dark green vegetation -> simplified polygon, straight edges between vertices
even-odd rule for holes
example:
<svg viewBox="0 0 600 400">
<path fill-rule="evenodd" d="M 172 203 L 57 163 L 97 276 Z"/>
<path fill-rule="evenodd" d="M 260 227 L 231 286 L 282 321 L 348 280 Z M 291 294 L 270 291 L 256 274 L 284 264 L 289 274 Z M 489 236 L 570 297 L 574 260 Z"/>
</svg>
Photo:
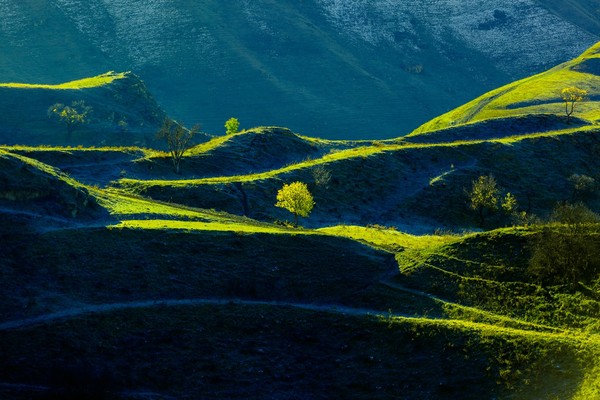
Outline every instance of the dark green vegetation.
<svg viewBox="0 0 600 400">
<path fill-rule="evenodd" d="M 225 120 L 234 114 L 247 126 L 271 124 L 289 126 L 292 130 L 327 138 L 375 138 L 396 137 L 486 91 L 564 61 L 592 45 L 600 36 L 597 0 L 471 1 L 438 0 L 430 3 L 314 0 L 251 0 L 155 1 L 151 2 L 107 0 L 90 5 L 85 2 L 62 0 L 6 0 L 0 19 L 0 81 L 58 83 L 111 70 L 133 70 L 142 76 L 170 116 L 190 126 L 201 120 L 206 131 L 220 134 Z M 0 107 L 1 119 L 7 115 Z"/>
<path fill-rule="evenodd" d="M 597 262 L 600 237 L 599 211 L 600 131 L 598 124 L 598 46 L 577 59 L 476 100 L 399 139 L 379 141 L 331 141 L 300 136 L 285 128 L 264 127 L 218 136 L 181 154 L 179 174 L 174 171 L 170 153 L 136 147 L 3 146 L 0 150 L 0 286 L 4 291 L 0 304 L 0 397 L 15 399 L 125 399 L 268 398 L 591 399 L 600 397 L 600 267 Z M 303 182 L 316 203 L 300 229 L 289 226 L 289 211 L 276 207 L 278 190 L 293 182 Z M 494 206 L 489 206 L 483 219 L 472 207 L 469 190 L 482 175 L 495 179 Z M 591 97 L 568 122 L 559 88 L 584 86 Z M 92 78 L 112 81 L 91 90 L 114 90 L 113 76 Z M 509 191 L 516 202 L 506 200 Z"/>
</svg>

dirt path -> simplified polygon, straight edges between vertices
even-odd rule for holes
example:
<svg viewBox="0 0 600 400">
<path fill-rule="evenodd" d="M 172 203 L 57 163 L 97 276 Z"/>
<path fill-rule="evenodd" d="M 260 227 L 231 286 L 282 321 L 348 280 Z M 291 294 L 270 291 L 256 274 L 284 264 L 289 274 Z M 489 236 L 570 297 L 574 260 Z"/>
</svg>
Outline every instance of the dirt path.
<svg viewBox="0 0 600 400">
<path fill-rule="evenodd" d="M 385 311 L 359 308 L 348 307 L 339 305 L 315 304 L 286 302 L 270 301 L 262 301 L 231 299 L 172 299 L 168 300 L 153 300 L 92 305 L 69 309 L 25 319 L 11 321 L 0 323 L 0 331 L 24 328 L 30 326 L 56 322 L 61 320 L 78 317 L 90 314 L 99 314 L 122 310 L 142 308 L 170 307 L 187 306 L 212 305 L 231 305 L 285 307 L 318 312 L 350 315 L 357 316 L 382 315 L 396 317 L 414 317 L 410 315 L 399 313 L 390 313 Z"/>
</svg>

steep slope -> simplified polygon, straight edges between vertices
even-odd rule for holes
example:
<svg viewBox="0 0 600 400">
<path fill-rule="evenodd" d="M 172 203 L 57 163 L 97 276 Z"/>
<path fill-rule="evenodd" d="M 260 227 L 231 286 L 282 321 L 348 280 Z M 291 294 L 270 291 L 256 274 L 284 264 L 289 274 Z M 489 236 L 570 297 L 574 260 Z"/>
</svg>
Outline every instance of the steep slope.
<svg viewBox="0 0 600 400">
<path fill-rule="evenodd" d="M 0 143 L 7 144 L 63 145 L 142 145 L 146 146 L 157 145 L 154 136 L 165 115 L 140 79 L 132 73 L 118 73 L 110 72 L 97 76 L 59 84 L 21 83 L 0 83 Z M 49 118 L 48 110 L 52 105 L 59 103 L 68 106 L 81 101 L 91 108 L 86 124 L 78 125 L 72 135 L 68 135 L 65 125 L 54 119 Z"/>
<path fill-rule="evenodd" d="M 132 70 L 142 76 L 168 114 L 190 126 L 201 121 L 205 130 L 214 134 L 222 133 L 224 120 L 237 116 L 245 127 L 264 125 L 282 125 L 304 134 L 330 138 L 373 138 L 396 137 L 406 133 L 425 121 L 486 91 L 569 59 L 598 40 L 597 17 L 589 12 L 581 19 L 580 7 L 552 7 L 550 12 L 538 1 L 466 1 L 440 0 L 415 4 L 397 0 L 387 2 L 316 0 L 301 1 L 237 0 L 225 2 L 213 0 L 199 2 L 154 0 L 150 1 L 107 0 L 92 3 L 78 0 L 5 0 L 0 18 L 0 51 L 7 56 L 0 60 L 0 81 L 61 82 L 77 76 L 92 76 L 109 69 Z"/>
<path fill-rule="evenodd" d="M 582 125 L 594 123 L 600 118 L 597 101 L 600 94 L 600 42 L 576 58 L 540 74 L 517 81 L 492 91 L 419 127 L 408 136 L 419 140 L 424 139 L 416 135 L 479 122 L 492 123 L 494 119 L 508 118 L 509 121 L 518 121 L 514 117 L 521 118 L 521 123 L 514 126 L 505 126 L 505 134 L 511 135 L 530 132 L 534 129 L 538 131 L 549 131 L 564 128 L 566 123 L 565 106 L 561 96 L 561 90 L 567 87 L 575 86 L 588 91 L 589 101 L 577 104 L 574 125 Z M 561 116 L 562 122 L 559 118 L 550 119 L 546 117 L 546 123 L 540 123 L 540 116 L 553 115 Z M 486 138 L 486 125 L 472 127 L 479 130 Z M 425 140 L 444 140 L 436 135 Z M 500 119 L 499 126 L 503 125 Z"/>
</svg>

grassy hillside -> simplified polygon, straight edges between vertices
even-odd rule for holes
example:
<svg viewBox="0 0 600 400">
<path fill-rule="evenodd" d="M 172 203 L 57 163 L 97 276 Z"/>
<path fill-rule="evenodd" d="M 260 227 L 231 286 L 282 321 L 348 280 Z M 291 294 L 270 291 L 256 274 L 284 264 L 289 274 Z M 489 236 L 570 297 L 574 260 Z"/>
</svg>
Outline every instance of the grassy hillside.
<svg viewBox="0 0 600 400">
<path fill-rule="evenodd" d="M 0 390 L 12 398 L 43 398 L 44 388 L 51 387 L 57 396 L 104 396 L 108 398 L 235 398 L 258 399 L 275 397 L 308 398 L 340 397 L 360 399 L 415 398 L 519 398 L 523 399 L 590 398 L 599 392 L 591 392 L 585 369 L 595 353 L 589 351 L 598 345 L 576 336 L 545 334 L 524 334 L 511 330 L 491 329 L 487 325 L 412 318 L 391 318 L 319 312 L 288 307 L 231 304 L 202 306 L 150 307 L 79 316 L 50 325 L 34 326 L 0 333 L 5 366 L 10 369 L 3 374 L 10 381 L 36 383 L 36 389 L 3 386 Z M 78 357 L 63 348 L 66 343 Z"/>
<path fill-rule="evenodd" d="M 289 219 L 287 212 L 273 206 L 277 191 L 284 183 L 298 180 L 308 183 L 317 203 L 311 217 L 304 222 L 309 226 L 321 226 L 335 224 L 339 221 L 363 225 L 371 224 L 390 225 L 414 232 L 431 232 L 439 227 L 468 228 L 478 225 L 474 213 L 468 209 L 468 199 L 464 192 L 479 175 L 494 174 L 503 189 L 514 194 L 520 203 L 522 211 L 546 216 L 558 201 L 569 200 L 574 189 L 569 179 L 573 174 L 596 176 L 598 168 L 598 130 L 591 126 L 485 140 L 466 140 L 443 143 L 384 142 L 333 150 L 321 157 L 294 163 L 275 170 L 238 175 L 194 177 L 194 164 L 203 158 L 199 153 L 184 160 L 190 170 L 190 176 L 176 177 L 172 174 L 147 172 L 145 178 L 127 175 L 118 181 L 119 186 L 129 191 L 165 201 L 172 201 L 193 206 L 219 209 L 267 221 Z M 315 173 L 318 168 L 328 171 L 331 180 L 324 184 L 316 184 Z M 598 197 L 594 195 L 588 200 L 597 208 Z M 472 130 L 475 137 L 480 131 Z"/>
<path fill-rule="evenodd" d="M 574 122 L 576 124 L 591 124 L 596 122 L 600 117 L 597 111 L 597 97 L 600 92 L 600 58 L 600 44 L 597 44 L 575 59 L 560 65 L 545 72 L 510 84 L 492 91 L 419 127 L 408 136 L 411 137 L 457 126 L 472 124 L 484 121 L 488 123 L 495 119 L 518 117 L 521 123 L 517 126 L 507 126 L 506 130 L 514 134 L 529 130 L 540 125 L 531 122 L 530 118 L 551 115 L 561 116 L 561 119 L 555 119 L 553 124 L 544 124 L 543 130 L 552 130 L 559 129 L 561 125 L 566 123 L 565 107 L 561 97 L 561 90 L 567 87 L 575 86 L 588 91 L 589 100 L 577 105 L 575 116 L 582 119 Z M 486 132 L 485 125 L 479 131 Z"/>
<path fill-rule="evenodd" d="M 154 137 L 155 133 L 165 117 L 164 113 L 147 90 L 143 82 L 135 74 L 110 72 L 98 76 L 57 84 L 23 83 L 0 83 L 0 144 L 55 145 L 120 145 L 159 146 Z M 48 110 L 52 105 L 59 103 L 69 106 L 82 100 L 91 110 L 85 124 L 77 125 L 72 135 L 68 135 L 67 128 L 63 123 L 49 118 Z"/>
<path fill-rule="evenodd" d="M 461 398 L 586 399 L 599 393 L 596 300 L 560 288 L 537 288 L 524 273 L 528 239 L 536 230 L 510 229 L 476 235 L 414 236 L 377 226 L 367 227 L 338 226 L 317 230 L 287 228 L 221 212 L 156 201 L 104 186 L 85 186 L 74 179 L 82 178 L 97 184 L 110 179 L 113 164 L 129 173 L 152 175 L 155 170 L 128 168 L 162 158 L 159 153 L 134 149 L 85 149 L 6 147 L 4 158 L 52 179 L 75 190 L 84 190 L 102 212 L 57 216 L 63 223 L 52 225 L 9 210 L 43 213 L 37 204 L 6 197 L 0 214 L 12 221 L 2 226 L 3 253 L 1 283 L 5 290 L 1 304 L 0 339 L 2 355 L 0 394 L 14 399 L 27 398 L 263 398 L 267 395 L 362 398 L 416 397 Z M 292 174 L 328 160 L 328 167 L 341 163 L 331 176 L 346 170 L 347 175 L 377 171 L 394 159 L 428 160 L 442 148 L 448 153 L 471 146 L 493 146 L 501 143 L 474 142 L 461 145 L 339 143 L 337 152 L 287 167 Z M 334 144 L 299 138 L 286 131 L 268 129 L 240 134 L 196 149 L 185 165 L 204 155 L 214 158 L 255 138 L 296 145 L 318 154 Z M 7 174 L 4 182 L 36 182 L 26 176 Z M 72 170 L 71 177 L 34 158 Z M 277 176 L 277 171 L 260 174 L 266 183 Z M 579 142 L 577 134 L 567 134 L 561 140 Z M 192 184 L 180 181 L 178 192 Z M 29 220 L 29 230 L 21 229 L 23 220 Z M 259 144 L 251 154 L 261 154 Z"/>
<path fill-rule="evenodd" d="M 600 397 L 600 274 L 597 261 L 600 225 L 588 211 L 585 222 L 564 224 L 546 219 L 558 203 L 582 201 L 592 210 L 599 211 L 600 132 L 595 109 L 597 45 L 576 60 L 493 93 L 431 123 L 431 128 L 397 140 L 332 141 L 301 136 L 283 127 L 260 127 L 214 138 L 190 149 L 182 161 L 180 174 L 174 172 L 167 152 L 136 147 L 0 146 L 0 338 L 0 397 L 19 399 L 375 398 L 588 400 Z M 108 113 L 116 103 L 128 111 L 127 100 L 152 104 L 139 80 L 130 74 L 111 74 L 57 86 L 33 87 L 11 84 L 0 89 L 20 93 L 49 94 L 84 94 Z M 504 194 L 510 191 L 519 201 L 519 219 L 499 211 L 480 222 L 466 195 L 474 178 L 493 173 Z M 290 181 L 306 182 L 317 204 L 298 229 L 285 222 L 293 216 L 275 205 L 277 190 Z M 558 105 L 553 91 L 563 85 L 586 85 L 593 97 L 571 122 L 550 109 Z M 550 239 L 563 251 L 541 270 L 534 259 Z M 572 175 L 588 177 L 585 191 L 573 185 Z M 132 85 L 129 100 L 114 85 Z M 460 117 L 465 121 L 452 125 L 447 121 Z M 22 116 L 9 115 L 17 124 Z"/>
</svg>

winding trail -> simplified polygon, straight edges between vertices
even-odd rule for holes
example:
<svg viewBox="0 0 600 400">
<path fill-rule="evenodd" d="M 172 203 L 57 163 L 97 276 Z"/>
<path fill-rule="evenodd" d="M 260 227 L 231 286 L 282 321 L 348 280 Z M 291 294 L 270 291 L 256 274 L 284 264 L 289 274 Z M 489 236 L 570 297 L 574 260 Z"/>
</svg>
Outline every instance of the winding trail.
<svg viewBox="0 0 600 400">
<path fill-rule="evenodd" d="M 30 326 L 45 324 L 92 314 L 97 314 L 130 309 L 162 307 L 196 306 L 203 305 L 266 306 L 295 308 L 303 310 L 355 316 L 366 316 L 383 315 L 390 317 L 414 318 L 414 315 L 399 313 L 392 313 L 380 310 L 348 307 L 339 305 L 315 304 L 286 302 L 231 299 L 180 299 L 152 300 L 92 305 L 69 309 L 25 319 L 11 321 L 0 323 L 0 331 L 24 328 Z"/>
</svg>

